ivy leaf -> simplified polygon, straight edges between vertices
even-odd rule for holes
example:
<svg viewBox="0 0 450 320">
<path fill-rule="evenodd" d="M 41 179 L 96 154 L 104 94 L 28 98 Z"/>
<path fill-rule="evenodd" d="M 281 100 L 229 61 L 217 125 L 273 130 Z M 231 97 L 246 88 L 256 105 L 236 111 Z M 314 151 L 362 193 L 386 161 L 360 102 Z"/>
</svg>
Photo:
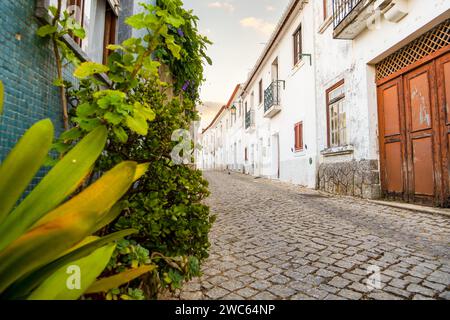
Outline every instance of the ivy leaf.
<svg viewBox="0 0 450 320">
<path fill-rule="evenodd" d="M 77 79 L 82 79 L 86 78 L 95 74 L 104 73 L 109 71 L 109 68 L 105 65 L 93 62 L 84 62 L 75 70 L 74 75 Z"/>
<path fill-rule="evenodd" d="M 165 21 L 171 25 L 176 28 L 179 28 L 183 23 L 184 25 L 184 19 L 180 17 L 178 17 L 171 15 L 169 15 L 165 17 Z"/>
<path fill-rule="evenodd" d="M 95 106 L 89 103 L 85 103 L 81 104 L 77 107 L 76 112 L 79 117 L 87 117 L 93 115 L 97 110 Z"/>
<path fill-rule="evenodd" d="M 86 31 L 81 27 L 79 28 L 77 28 L 73 29 L 73 33 L 75 37 L 77 37 L 81 39 L 84 39 L 86 36 Z"/>
<path fill-rule="evenodd" d="M 41 27 L 37 30 L 37 35 L 41 37 L 45 37 L 51 34 L 53 34 L 57 32 L 57 27 L 55 26 L 49 25 L 45 25 Z"/>
<path fill-rule="evenodd" d="M 102 122 L 98 119 L 83 119 L 75 118 L 74 120 L 79 123 L 80 127 L 81 128 L 86 131 L 90 132 L 96 128 L 102 125 Z"/>
<path fill-rule="evenodd" d="M 111 44 L 107 46 L 107 49 L 113 51 L 120 50 L 125 51 L 125 48 L 123 46 L 114 44 Z"/>
<path fill-rule="evenodd" d="M 144 136 L 146 136 L 148 132 L 148 125 L 146 120 L 144 116 L 143 116 L 139 113 L 135 113 L 133 117 L 129 116 L 126 117 L 126 123 L 129 129 L 138 134 Z"/>
<path fill-rule="evenodd" d="M 140 13 L 129 17 L 125 20 L 125 23 L 135 29 L 142 29 L 146 27 L 145 19 L 145 15 L 144 13 Z"/>
<path fill-rule="evenodd" d="M 119 140 L 120 142 L 125 143 L 128 141 L 128 136 L 124 129 L 121 127 L 113 127 L 113 131 L 115 135 Z"/>
<path fill-rule="evenodd" d="M 169 36 L 167 37 L 166 37 L 165 41 L 168 48 L 171 52 L 174 57 L 178 59 L 182 58 L 181 57 L 180 53 L 181 49 L 181 47 L 175 43 L 175 40 L 173 36 Z"/>
<path fill-rule="evenodd" d="M 63 87 L 65 86 L 64 81 L 63 79 L 58 79 L 60 78 L 56 79 L 53 81 L 53 85 L 59 87 Z"/>
<path fill-rule="evenodd" d="M 52 13 L 53 16 L 56 16 L 57 15 L 57 11 L 58 11 L 57 7 L 53 6 L 49 6 L 49 10 L 51 14 Z"/>
<path fill-rule="evenodd" d="M 67 141 L 67 140 L 72 141 L 77 139 L 81 137 L 82 135 L 82 133 L 80 129 L 78 128 L 73 128 L 67 131 L 66 131 L 60 135 L 60 139 Z"/>
<path fill-rule="evenodd" d="M 106 120 L 110 123 L 114 125 L 118 125 L 122 120 L 124 118 L 120 115 L 115 113 L 109 112 L 108 112 L 103 116 L 105 120 Z"/>
<path fill-rule="evenodd" d="M 4 98 L 4 86 L 2 81 L 0 79 L 0 116 L 3 112 Z"/>
<path fill-rule="evenodd" d="M 153 121 L 155 118 L 155 113 L 153 110 L 146 106 L 141 105 L 139 102 L 135 102 L 134 107 L 136 112 L 140 113 L 147 121 Z"/>
</svg>

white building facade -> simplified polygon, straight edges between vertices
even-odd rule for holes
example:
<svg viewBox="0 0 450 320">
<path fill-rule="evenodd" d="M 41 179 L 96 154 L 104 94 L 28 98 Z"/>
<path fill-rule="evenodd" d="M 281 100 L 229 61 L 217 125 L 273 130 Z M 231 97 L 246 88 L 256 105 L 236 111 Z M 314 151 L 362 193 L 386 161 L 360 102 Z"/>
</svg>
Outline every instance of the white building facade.
<svg viewBox="0 0 450 320">
<path fill-rule="evenodd" d="M 246 82 L 242 85 L 221 117 L 232 116 L 232 104 L 243 119 L 239 123 L 220 132 L 220 136 L 229 139 L 219 152 L 226 153 L 220 166 L 256 176 L 261 176 L 319 189 L 332 193 L 369 198 L 384 197 L 448 207 L 450 198 L 449 168 L 450 164 L 449 136 L 450 110 L 450 2 L 443 0 L 326 0 L 314 1 L 292 0 Z M 203 134 L 212 135 L 211 127 Z M 218 126 L 213 126 L 216 135 Z"/>
</svg>

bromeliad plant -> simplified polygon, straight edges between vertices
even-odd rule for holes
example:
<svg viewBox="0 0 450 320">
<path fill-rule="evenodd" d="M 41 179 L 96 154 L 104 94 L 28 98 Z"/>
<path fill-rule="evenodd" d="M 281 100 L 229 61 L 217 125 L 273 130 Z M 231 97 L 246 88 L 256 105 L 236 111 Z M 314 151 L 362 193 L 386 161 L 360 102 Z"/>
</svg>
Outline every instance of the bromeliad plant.
<svg viewBox="0 0 450 320">
<path fill-rule="evenodd" d="M 77 299 L 84 293 L 105 292 L 154 269 L 154 265 L 146 265 L 129 270 L 110 278 L 95 281 L 108 264 L 116 246 L 115 241 L 135 232 L 132 228 L 101 237 L 90 236 L 113 221 L 121 212 L 122 204 L 118 202 L 136 180 L 147 171 L 148 164 L 139 165 L 135 162 L 122 162 L 109 171 L 82 192 L 67 200 L 89 173 L 103 150 L 107 137 L 107 129 L 102 126 L 95 129 L 79 142 L 66 156 L 62 158 L 33 190 L 16 206 L 17 202 L 44 161 L 53 142 L 53 126 L 50 120 L 43 120 L 31 127 L 24 135 L 0 167 L 0 297 L 4 299 Z M 74 266 L 79 269 L 79 282 L 75 281 L 74 287 L 69 286 L 67 270 Z"/>
</svg>

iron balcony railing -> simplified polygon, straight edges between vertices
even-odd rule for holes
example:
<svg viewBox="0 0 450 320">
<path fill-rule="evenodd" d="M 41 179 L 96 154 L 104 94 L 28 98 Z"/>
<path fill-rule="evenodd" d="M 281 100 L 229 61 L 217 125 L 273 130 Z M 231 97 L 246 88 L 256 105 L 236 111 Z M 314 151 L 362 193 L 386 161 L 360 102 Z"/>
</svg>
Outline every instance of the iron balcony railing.
<svg viewBox="0 0 450 320">
<path fill-rule="evenodd" d="M 341 22 L 345 20 L 345 19 L 355 8 L 359 3 L 363 1 L 364 0 L 333 0 L 333 24 L 335 29 L 339 26 Z"/>
<path fill-rule="evenodd" d="M 281 97 L 281 87 L 284 83 L 284 81 L 280 80 L 274 80 L 270 85 L 265 91 L 264 94 L 264 112 L 267 112 L 271 107 L 275 106 L 279 106 L 281 102 L 280 95 Z"/>
<path fill-rule="evenodd" d="M 255 111 L 251 110 L 247 112 L 245 116 L 245 129 L 247 129 L 254 125 L 254 112 Z"/>
</svg>

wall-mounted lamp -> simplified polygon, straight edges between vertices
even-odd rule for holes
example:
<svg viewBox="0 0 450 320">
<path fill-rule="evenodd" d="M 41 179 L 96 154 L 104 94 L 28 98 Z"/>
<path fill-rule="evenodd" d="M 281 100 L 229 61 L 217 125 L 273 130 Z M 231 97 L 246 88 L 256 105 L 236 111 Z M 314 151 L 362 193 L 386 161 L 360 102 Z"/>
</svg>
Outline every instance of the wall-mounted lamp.
<svg viewBox="0 0 450 320">
<path fill-rule="evenodd" d="M 230 108 L 231 114 L 231 115 L 235 116 L 236 115 L 236 111 L 237 109 L 235 105 L 234 105 Z"/>
</svg>

